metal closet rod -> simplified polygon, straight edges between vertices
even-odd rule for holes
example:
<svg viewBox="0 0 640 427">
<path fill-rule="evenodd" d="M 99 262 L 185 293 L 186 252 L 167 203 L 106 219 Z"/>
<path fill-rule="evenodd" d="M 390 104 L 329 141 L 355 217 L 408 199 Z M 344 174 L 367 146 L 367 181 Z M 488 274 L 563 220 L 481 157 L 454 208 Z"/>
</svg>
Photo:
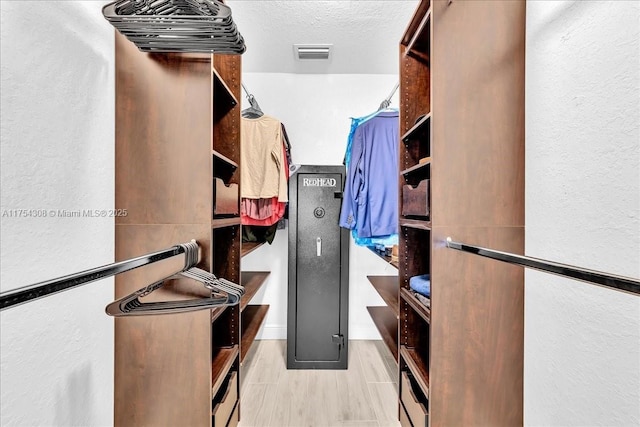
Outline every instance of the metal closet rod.
<svg viewBox="0 0 640 427">
<path fill-rule="evenodd" d="M 98 267 L 50 280 L 0 293 L 0 311 L 73 288 L 98 280 L 109 277 L 143 266 L 167 259 L 185 253 L 185 246 L 177 245 L 170 248 L 151 253 L 127 260 Z"/>
<path fill-rule="evenodd" d="M 588 269 L 532 257 L 519 255 L 452 241 L 451 237 L 447 237 L 446 244 L 448 248 L 466 252 L 504 262 L 550 273 L 599 285 L 604 287 L 637 295 L 640 295 L 640 281 L 636 279 Z"/>
</svg>

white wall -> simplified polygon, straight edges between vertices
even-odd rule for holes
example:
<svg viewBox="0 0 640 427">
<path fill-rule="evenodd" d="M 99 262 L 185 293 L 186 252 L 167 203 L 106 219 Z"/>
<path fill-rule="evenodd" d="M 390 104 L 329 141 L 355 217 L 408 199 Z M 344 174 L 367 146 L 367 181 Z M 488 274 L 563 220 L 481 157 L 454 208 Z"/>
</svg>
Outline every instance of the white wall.
<svg viewBox="0 0 640 427">
<path fill-rule="evenodd" d="M 114 261 L 114 222 L 112 218 L 60 218 L 50 215 L 49 210 L 106 209 L 114 207 L 114 62 L 113 29 L 101 15 L 102 2 L 1 1 L 1 290 L 5 291 Z M 4 311 L 1 315 L 1 392 L 0 425 L 5 426 L 105 426 L 113 423 L 113 320 L 105 315 L 104 307 L 113 297 L 113 280 L 103 281 Z M 9 217 L 12 209 L 33 209 L 48 212 L 47 217 Z"/>
<path fill-rule="evenodd" d="M 245 73 L 242 81 L 256 98 L 262 110 L 267 114 L 278 118 L 285 124 L 292 146 L 292 161 L 297 164 L 322 165 L 341 165 L 343 160 L 350 124 L 350 117 L 359 117 L 375 111 L 397 83 L 397 75 L 322 75 L 318 74 L 306 75 L 275 73 Z M 265 245 L 242 259 L 243 271 L 271 271 L 270 277 L 251 303 L 269 304 L 270 308 L 259 339 L 286 339 L 287 310 L 288 248 L 288 230 L 279 230 L 272 245 Z M 397 270 L 366 249 L 355 245 L 351 238 L 349 276 L 349 334 L 351 339 L 380 339 L 379 335 L 366 309 L 367 305 L 385 305 L 366 277 L 368 275 L 397 275 Z M 398 107 L 397 93 L 391 106 Z"/>
<path fill-rule="evenodd" d="M 538 1 L 527 3 L 526 133 L 526 251 L 528 255 L 634 277 L 640 276 L 640 3 L 631 1 L 587 2 L 557 2 Z M 640 298 L 529 270 L 526 274 L 525 312 L 525 424 L 532 426 L 640 426 Z"/>
</svg>

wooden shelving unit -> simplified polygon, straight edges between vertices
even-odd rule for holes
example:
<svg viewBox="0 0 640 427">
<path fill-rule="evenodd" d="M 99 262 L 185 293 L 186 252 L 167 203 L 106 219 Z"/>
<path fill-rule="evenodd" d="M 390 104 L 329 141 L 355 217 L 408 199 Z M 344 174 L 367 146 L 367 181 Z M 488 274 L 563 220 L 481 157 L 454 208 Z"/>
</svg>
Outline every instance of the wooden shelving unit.
<svg viewBox="0 0 640 427">
<path fill-rule="evenodd" d="M 400 352 L 404 362 L 408 365 L 409 369 L 413 374 L 416 381 L 419 385 L 425 395 L 429 397 L 429 371 L 428 369 L 429 365 L 428 360 L 426 360 L 414 349 L 401 345 Z"/>
<path fill-rule="evenodd" d="M 238 217 L 233 217 L 231 218 L 220 218 L 212 219 L 211 224 L 211 228 L 214 229 L 221 228 L 225 228 L 231 226 L 235 226 L 240 225 L 240 218 Z"/>
<path fill-rule="evenodd" d="M 397 316 L 398 314 L 398 295 L 397 276 L 367 276 L 368 279 L 387 305 Z"/>
<path fill-rule="evenodd" d="M 398 320 L 396 315 L 389 306 L 384 306 L 376 307 L 370 305 L 367 309 L 374 322 L 374 323 L 381 335 L 383 341 L 393 355 L 395 360 L 398 360 Z"/>
<path fill-rule="evenodd" d="M 405 288 L 400 288 L 400 294 L 401 298 L 413 308 L 420 316 L 425 321 L 429 324 L 431 317 L 431 312 L 430 307 L 427 307 L 414 296 L 412 292 Z"/>
<path fill-rule="evenodd" d="M 428 190 L 425 216 L 400 217 L 398 282 L 399 290 L 399 370 L 419 386 L 424 395 L 419 398 L 429 413 L 410 411 L 403 402 L 411 402 L 411 391 L 399 386 L 399 416 L 403 426 L 448 425 L 523 425 L 523 271 L 450 250 L 443 243 L 445 237 L 522 254 L 524 243 L 524 83 L 525 0 L 505 2 L 478 1 L 472 2 L 421 0 L 400 42 L 400 132 L 399 151 L 400 165 L 399 186 L 401 207 L 403 186 L 409 191 Z M 432 294 L 428 308 L 409 289 L 410 278 L 430 274 Z M 425 193 L 407 194 L 408 204 L 420 196 Z M 478 328 L 478 319 L 482 319 L 482 328 Z M 464 396 L 464 405 L 460 405 L 460 396 Z"/>
<path fill-rule="evenodd" d="M 410 219 L 401 217 L 399 221 L 400 227 L 404 227 L 417 229 L 427 231 L 431 231 L 431 225 L 430 221 L 426 220 Z"/>
<path fill-rule="evenodd" d="M 221 179 L 226 183 L 229 181 L 239 167 L 237 163 L 215 150 L 212 150 L 213 162 L 213 175 Z"/>
<path fill-rule="evenodd" d="M 428 158 L 425 162 L 417 164 L 401 171 L 401 175 L 417 175 L 424 176 L 428 174 L 431 163 L 431 158 Z"/>
<path fill-rule="evenodd" d="M 240 218 L 213 218 L 213 183 L 218 177 L 228 184 L 239 184 L 240 154 L 240 107 L 237 102 L 240 92 L 241 56 L 233 55 L 144 53 L 116 31 L 115 39 L 116 73 L 115 205 L 120 209 L 127 209 L 129 216 L 116 218 L 115 234 L 116 259 L 124 259 L 195 239 L 201 248 L 199 268 L 236 283 L 240 283 Z M 115 319 L 114 426 L 155 425 L 161 420 L 164 425 L 210 426 L 212 406 L 217 405 L 218 391 L 230 374 L 237 374 L 240 366 L 240 309 L 239 305 L 175 315 Z M 177 260 L 116 277 L 116 298 L 170 275 L 181 266 L 182 260 Z M 192 279 L 181 278 L 153 293 L 149 298 L 168 299 L 210 295 L 210 291 Z M 238 389 L 229 396 L 240 396 Z"/>
<path fill-rule="evenodd" d="M 264 244 L 266 243 L 264 242 L 244 242 L 246 243 L 242 243 L 242 247 L 241 256 L 243 257 L 247 255 L 257 249 Z"/>
<path fill-rule="evenodd" d="M 269 306 L 270 305 L 247 305 L 242 313 L 242 330 L 241 334 L 242 338 L 241 349 L 241 362 L 243 361 L 251 346 L 266 316 Z"/>
<path fill-rule="evenodd" d="M 393 267 L 398 268 L 398 264 L 397 261 L 393 261 L 391 256 L 387 256 L 378 251 L 373 247 L 369 246 L 368 249 L 372 251 L 374 254 L 382 259 L 386 262 L 393 266 Z"/>
<path fill-rule="evenodd" d="M 217 348 L 212 356 L 211 370 L 212 376 L 211 382 L 212 386 L 211 393 L 213 397 L 216 394 L 224 380 L 237 358 L 238 354 L 238 345 L 233 345 L 235 346 L 227 347 Z"/>
<path fill-rule="evenodd" d="M 412 141 L 418 140 L 422 136 L 429 133 L 429 127 L 431 116 L 431 112 L 425 114 L 418 122 L 401 137 L 401 139 L 404 143 L 408 143 Z"/>
<path fill-rule="evenodd" d="M 271 272 L 264 271 L 252 272 L 246 272 L 242 271 L 241 274 L 241 283 L 245 288 L 245 293 L 242 298 L 241 303 L 241 310 L 242 312 L 264 283 Z"/>
<path fill-rule="evenodd" d="M 232 108 L 239 104 L 238 103 L 237 99 L 233 92 L 222 77 L 214 66 L 213 71 L 214 92 L 215 96 L 216 106 L 220 107 L 222 111 L 227 111 Z"/>
</svg>

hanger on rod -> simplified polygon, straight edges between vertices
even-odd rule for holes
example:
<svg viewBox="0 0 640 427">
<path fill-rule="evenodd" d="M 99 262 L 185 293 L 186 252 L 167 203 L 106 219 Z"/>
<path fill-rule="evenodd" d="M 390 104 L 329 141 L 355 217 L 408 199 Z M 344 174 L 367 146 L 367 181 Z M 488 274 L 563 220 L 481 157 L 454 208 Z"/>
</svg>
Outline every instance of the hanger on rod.
<svg viewBox="0 0 640 427">
<path fill-rule="evenodd" d="M 241 112 L 242 117 L 249 118 L 258 118 L 263 116 L 264 114 L 253 95 L 249 93 L 242 82 L 242 87 L 246 94 L 247 100 L 249 101 L 250 107 L 246 109 Z"/>
<path fill-rule="evenodd" d="M 116 317 L 181 313 L 223 306 L 237 305 L 245 291 L 243 287 L 225 279 L 219 278 L 212 274 L 195 266 L 199 260 L 199 249 L 196 241 L 181 245 L 185 251 L 185 265 L 182 271 L 157 282 L 153 283 L 109 304 L 105 310 L 107 314 Z M 206 288 L 212 291 L 212 296 L 207 298 L 172 301 L 153 302 L 145 303 L 139 299 L 160 288 L 168 281 L 176 278 L 188 278 L 200 282 Z"/>
<path fill-rule="evenodd" d="M 383 100 L 378 109 L 378 111 L 380 111 L 389 108 L 389 107 L 391 103 L 391 99 L 399 87 L 399 82 L 396 84 L 391 92 L 385 100 Z"/>
</svg>

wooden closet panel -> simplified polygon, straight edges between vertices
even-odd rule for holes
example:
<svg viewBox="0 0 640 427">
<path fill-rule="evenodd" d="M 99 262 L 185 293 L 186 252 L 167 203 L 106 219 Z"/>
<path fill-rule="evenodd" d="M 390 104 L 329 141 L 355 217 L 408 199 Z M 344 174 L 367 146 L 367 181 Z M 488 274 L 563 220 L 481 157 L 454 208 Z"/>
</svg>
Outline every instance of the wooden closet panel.
<svg viewBox="0 0 640 427">
<path fill-rule="evenodd" d="M 239 103 L 229 109 L 227 105 L 219 105 L 219 103 L 225 102 L 224 97 L 222 102 L 217 100 L 221 98 L 214 91 L 213 96 L 214 101 L 213 116 L 213 120 L 215 124 L 213 127 L 213 148 L 240 165 L 240 105 Z M 213 65 L 217 72 L 222 77 L 237 100 L 241 100 L 241 57 L 237 55 L 227 55 L 215 54 L 213 60 Z M 234 173 L 229 182 L 239 184 L 240 182 L 240 166 Z"/>
<path fill-rule="evenodd" d="M 430 414 L 432 426 L 517 426 L 523 423 L 523 390 L 524 274 L 522 268 L 493 260 L 448 249 L 442 244 L 435 244 L 432 255 L 433 268 L 431 273 L 432 287 L 430 385 Z M 453 236 L 460 241 L 514 253 L 524 253 L 524 227 L 435 227 L 433 231 L 435 241 L 443 242 L 447 236 Z"/>
<path fill-rule="evenodd" d="M 115 204 L 117 209 L 127 209 L 127 217 L 116 217 L 116 224 L 189 224 L 210 222 L 212 185 L 211 172 L 211 125 L 211 102 L 212 84 L 210 55 L 145 54 L 123 36 L 116 32 L 116 181 Z"/>
<path fill-rule="evenodd" d="M 184 314 L 115 318 L 115 343 L 114 426 L 142 426 L 209 425 L 211 405 L 211 337 L 210 310 Z M 116 225 L 116 260 L 122 260 L 168 247 L 195 238 L 202 248 L 200 268 L 208 269 L 210 256 L 209 236 L 210 230 L 208 224 L 198 225 Z M 184 256 L 174 258 L 127 272 L 116 276 L 116 298 L 121 297 L 180 270 L 184 263 Z M 143 300 L 147 301 L 187 299 L 209 296 L 205 288 L 190 280 L 182 280 L 155 291 Z M 185 390 L 189 391 L 188 397 L 183 394 Z"/>
<path fill-rule="evenodd" d="M 501 226 L 524 225 L 524 81 L 525 1 L 503 1 L 479 0 L 475 1 L 432 1 L 433 30 L 432 65 L 432 145 L 433 155 L 431 191 L 434 202 L 432 208 L 433 225 Z"/>
</svg>

